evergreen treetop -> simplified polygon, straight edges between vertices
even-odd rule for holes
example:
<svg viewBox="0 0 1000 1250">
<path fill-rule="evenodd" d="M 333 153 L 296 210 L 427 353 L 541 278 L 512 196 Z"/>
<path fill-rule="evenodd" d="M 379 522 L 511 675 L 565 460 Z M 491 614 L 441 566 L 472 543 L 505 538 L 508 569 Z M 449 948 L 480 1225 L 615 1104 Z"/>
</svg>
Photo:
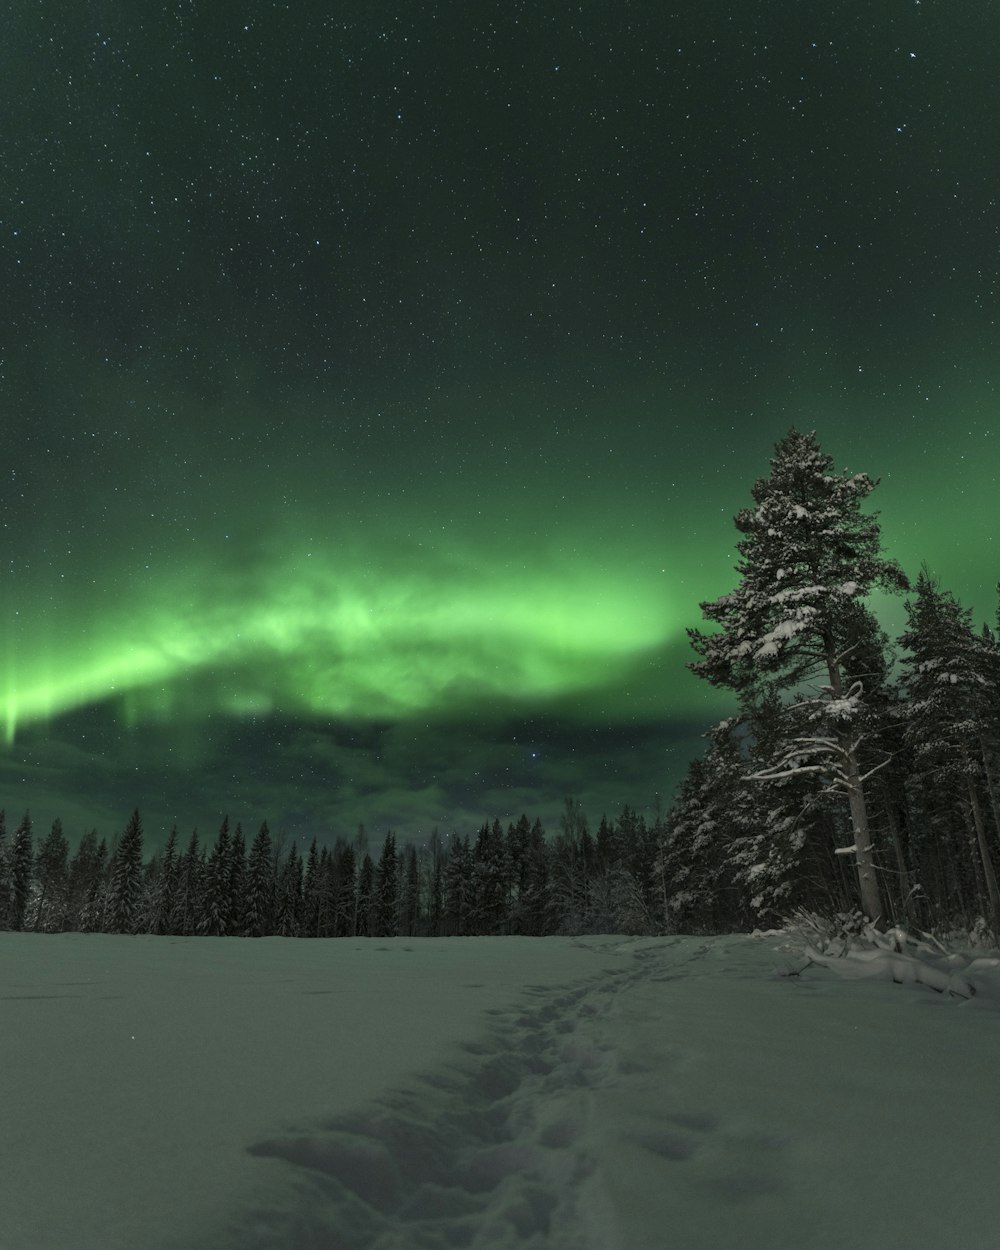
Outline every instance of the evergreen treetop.
<svg viewBox="0 0 1000 1250">
<path fill-rule="evenodd" d="M 877 514 L 862 514 L 861 505 L 878 484 L 866 474 L 833 474 L 831 456 L 820 449 L 815 433 L 803 434 L 793 428 L 776 446 L 770 477 L 758 479 L 751 490 L 756 506 L 740 510 L 734 521 L 743 538 L 738 541 L 740 585 L 733 591 L 700 606 L 705 619 L 721 626 L 721 632 L 710 634 L 688 630 L 692 645 L 701 658 L 688 666 L 713 684 L 739 691 L 756 687 L 764 679 L 788 687 L 797 685 L 828 659 L 836 636 L 836 623 L 845 603 L 867 594 L 874 587 L 903 591 L 909 584 L 899 564 L 881 556 Z"/>
</svg>

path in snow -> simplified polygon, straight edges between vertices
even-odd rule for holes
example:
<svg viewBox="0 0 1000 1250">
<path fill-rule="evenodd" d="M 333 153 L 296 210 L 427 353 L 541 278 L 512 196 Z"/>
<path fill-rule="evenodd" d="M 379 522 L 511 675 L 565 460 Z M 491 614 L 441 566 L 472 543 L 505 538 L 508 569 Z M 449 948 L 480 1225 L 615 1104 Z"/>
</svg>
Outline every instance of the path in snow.
<svg viewBox="0 0 1000 1250">
<path fill-rule="evenodd" d="M 559 990 L 531 986 L 521 1009 L 494 1009 L 487 1035 L 463 1048 L 469 1058 L 460 1069 L 422 1075 L 365 1107 L 253 1143 L 252 1156 L 280 1161 L 288 1176 L 287 1202 L 249 1214 L 217 1245 L 242 1250 L 660 1250 L 667 1245 L 696 1250 L 852 1250 L 870 1233 L 884 1250 L 986 1250 L 994 1245 L 998 1209 L 992 1171 L 1000 1142 L 996 1107 L 976 1084 L 996 1064 L 998 1018 L 964 1014 L 939 996 L 890 986 L 846 986 L 827 979 L 789 981 L 770 972 L 786 963 L 770 942 L 682 939 L 624 942 L 617 949 L 625 965 Z M 951 1082 L 939 1062 L 965 1031 L 966 1079 Z"/>
<path fill-rule="evenodd" d="M 550 986 L 528 986 L 524 1009 L 491 1009 L 492 1026 L 482 1039 L 461 1046 L 469 1059 L 462 1069 L 423 1075 L 359 1112 L 333 1117 L 301 1132 L 267 1139 L 250 1146 L 252 1156 L 282 1159 L 294 1168 L 294 1187 L 285 1210 L 256 1213 L 234 1233 L 233 1244 L 248 1250 L 411 1250 L 421 1247 L 476 1247 L 539 1246 L 615 1250 L 614 1215 L 586 1140 L 596 1108 L 594 1094 L 645 1068 L 617 1053 L 592 1027 L 621 993 L 649 976 L 654 950 L 638 950 L 636 963 L 553 993 Z M 679 1159 L 691 1151 L 687 1140 L 710 1127 L 706 1121 L 683 1116 L 643 1144 Z"/>
</svg>

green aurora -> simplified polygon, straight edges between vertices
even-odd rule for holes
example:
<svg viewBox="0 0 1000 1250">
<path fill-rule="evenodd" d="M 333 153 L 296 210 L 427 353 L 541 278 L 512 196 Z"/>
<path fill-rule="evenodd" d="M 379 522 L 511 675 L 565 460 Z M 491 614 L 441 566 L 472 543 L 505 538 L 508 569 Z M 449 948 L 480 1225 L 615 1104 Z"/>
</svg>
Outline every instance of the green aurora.
<svg viewBox="0 0 1000 1250">
<path fill-rule="evenodd" d="M 984 621 L 996 618 L 998 180 L 985 153 L 1000 121 L 986 15 L 953 22 L 941 5 L 762 18 L 638 4 L 630 20 L 595 6 L 555 16 L 509 6 L 401 5 L 390 19 L 351 4 L 337 23 L 309 3 L 292 19 L 271 4 L 211 8 L 177 4 L 144 18 L 20 15 L 9 47 L 4 114 L 13 119 L 0 215 L 4 316 L 0 602 L 0 807 L 111 834 L 138 803 L 154 844 L 169 828 L 266 819 L 297 837 L 391 827 L 408 837 L 536 813 L 554 828 L 565 794 L 580 796 L 590 816 L 669 799 L 704 731 L 729 704 L 684 669 L 699 604 L 734 584 L 735 515 L 787 427 L 815 428 L 838 465 L 882 477 L 874 497 L 887 550 L 913 575 L 923 560 Z M 902 627 L 901 602 L 877 605 L 890 634 Z"/>
</svg>

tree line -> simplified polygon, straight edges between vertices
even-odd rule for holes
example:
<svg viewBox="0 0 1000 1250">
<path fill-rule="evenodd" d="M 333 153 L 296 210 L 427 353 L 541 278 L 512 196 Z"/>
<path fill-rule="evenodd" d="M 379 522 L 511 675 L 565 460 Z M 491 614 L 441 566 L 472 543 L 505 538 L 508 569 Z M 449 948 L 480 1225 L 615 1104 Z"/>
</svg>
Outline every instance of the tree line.
<svg viewBox="0 0 1000 1250">
<path fill-rule="evenodd" d="M 485 822 L 474 837 L 453 835 L 447 842 L 435 832 L 424 846 L 399 845 L 390 831 L 375 856 L 368 852 L 366 835 L 321 846 L 314 838 L 306 854 L 273 838 L 265 821 L 248 847 L 241 826 L 224 819 L 211 847 L 195 832 L 182 850 L 175 827 L 163 849 L 144 861 L 142 819 L 137 810 L 111 846 L 91 830 L 72 856 L 59 819 L 34 852 L 31 818 L 27 814 L 9 839 L 0 812 L 0 929 L 203 936 L 367 937 L 577 934 L 583 932 L 654 932 L 658 926 L 653 864 L 664 827 L 627 807 L 615 821 L 603 820 L 593 836 L 578 802 L 567 798 L 559 832 L 548 839 L 540 821 Z"/>
<path fill-rule="evenodd" d="M 578 802 L 568 798 L 557 834 L 548 838 L 540 822 L 484 823 L 476 835 L 399 847 L 391 831 L 374 858 L 362 838 L 287 852 L 263 824 L 248 849 L 241 828 L 224 822 L 210 849 L 194 833 L 182 852 L 175 828 L 163 850 L 144 863 L 139 812 L 111 846 L 88 833 L 71 859 L 59 821 L 34 852 L 28 815 L 9 838 L 0 813 L 0 928 L 252 936 L 345 936 L 711 932 L 737 931 L 774 923 L 796 909 L 937 930 L 974 929 L 1000 938 L 1000 625 L 976 629 L 969 611 L 923 567 L 914 582 L 882 552 L 878 515 L 861 509 L 878 482 L 864 473 L 836 473 L 814 434 L 791 430 L 775 447 L 770 473 L 752 486 L 753 505 L 736 514 L 739 583 L 733 591 L 700 606 L 710 631 L 689 630 L 695 674 L 733 693 L 737 711 L 706 732 L 706 751 L 692 762 L 671 808 L 649 822 L 629 807 L 592 834 Z M 905 595 L 906 629 L 891 643 L 867 602 L 874 590 Z"/>
</svg>

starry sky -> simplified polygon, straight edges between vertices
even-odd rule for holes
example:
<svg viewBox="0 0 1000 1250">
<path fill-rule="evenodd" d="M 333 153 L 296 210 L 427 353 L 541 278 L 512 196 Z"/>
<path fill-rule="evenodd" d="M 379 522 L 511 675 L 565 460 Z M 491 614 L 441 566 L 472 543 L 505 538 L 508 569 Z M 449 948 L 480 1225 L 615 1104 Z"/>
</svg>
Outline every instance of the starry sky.
<svg viewBox="0 0 1000 1250">
<path fill-rule="evenodd" d="M 566 794 L 579 797 L 590 818 L 668 800 L 726 699 L 684 669 L 699 602 L 733 588 L 734 516 L 787 428 L 815 429 L 837 466 L 874 475 L 886 549 L 913 574 L 924 560 L 982 621 L 995 619 L 997 577 L 998 168 L 997 9 L 935 0 L 715 5 L 696 0 L 576 3 L 166 0 L 141 6 L 43 0 L 11 10 L 0 52 L 0 475 L 0 805 L 46 824 L 60 814 L 72 841 L 92 825 L 111 836 L 138 803 L 154 846 L 173 823 L 214 833 L 222 814 L 305 838 L 391 829 L 407 839 L 536 814 L 554 828 Z M 884 624 L 899 629 L 902 604 L 882 604 Z"/>
</svg>

